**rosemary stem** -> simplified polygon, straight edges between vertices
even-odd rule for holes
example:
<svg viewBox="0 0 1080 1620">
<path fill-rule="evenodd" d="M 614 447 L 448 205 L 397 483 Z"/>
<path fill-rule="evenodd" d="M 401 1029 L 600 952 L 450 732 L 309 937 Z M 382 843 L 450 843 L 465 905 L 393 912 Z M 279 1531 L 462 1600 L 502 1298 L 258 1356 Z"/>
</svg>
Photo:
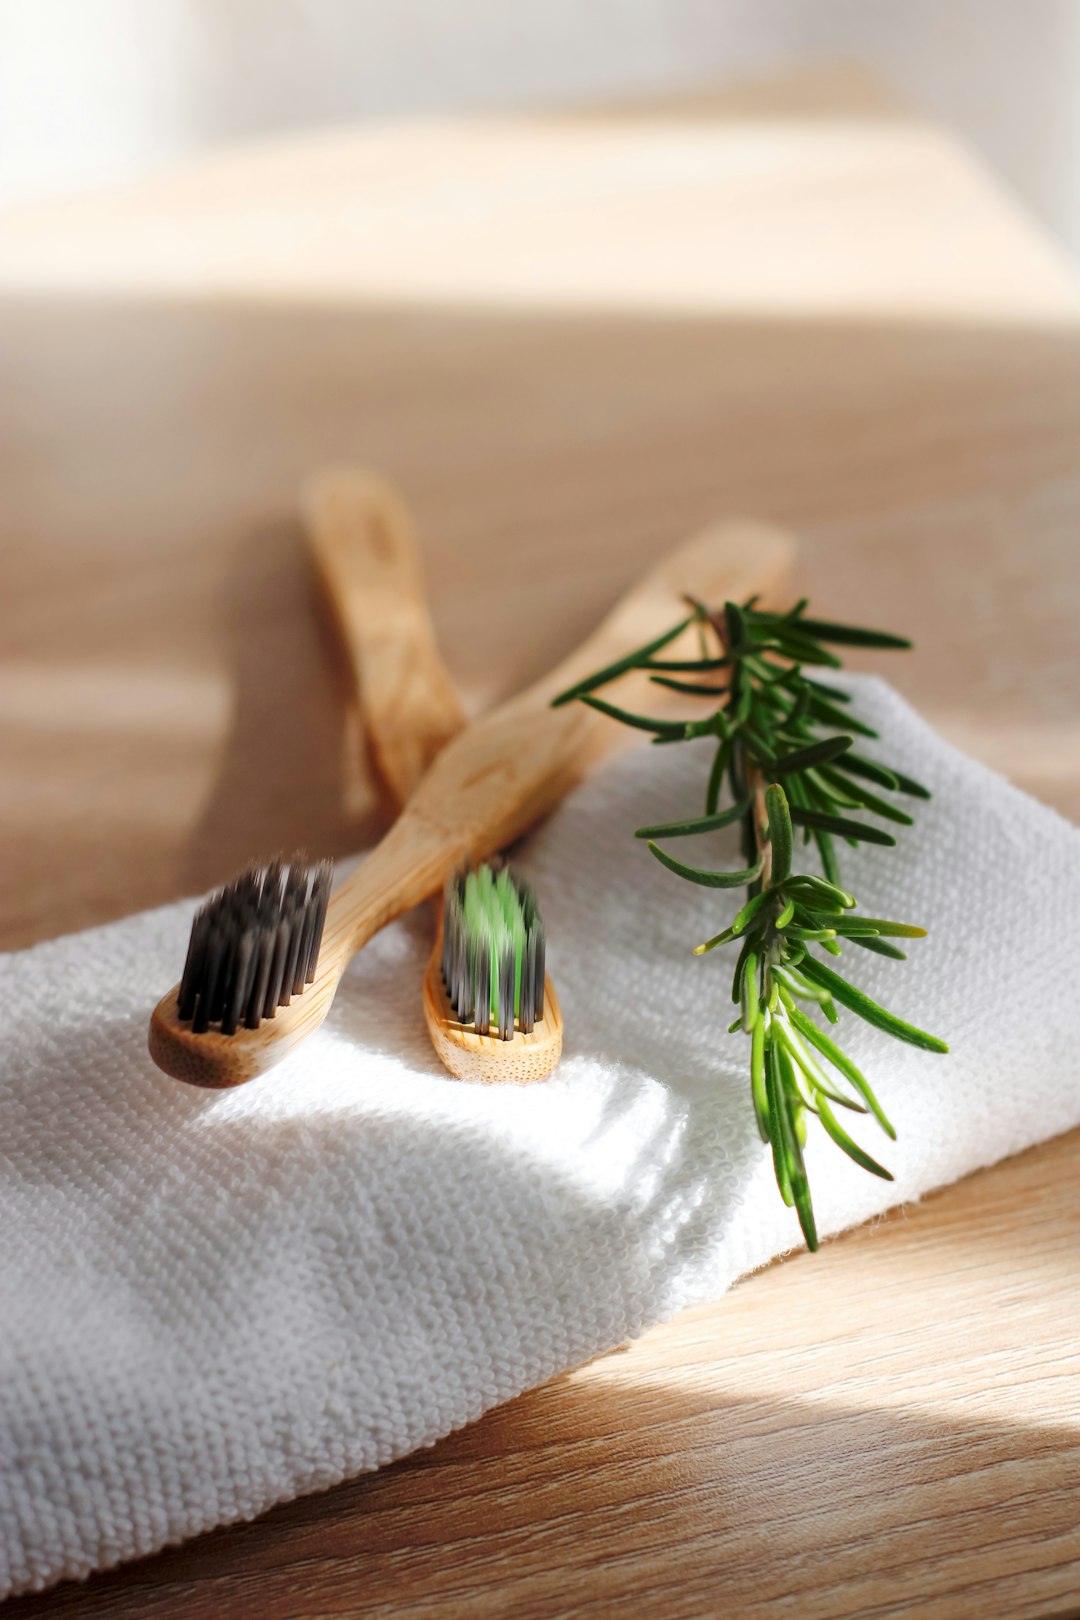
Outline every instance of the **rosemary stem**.
<svg viewBox="0 0 1080 1620">
<path fill-rule="evenodd" d="M 756 845 L 756 852 L 762 858 L 763 864 L 759 881 L 761 889 L 769 888 L 772 872 L 772 850 L 766 806 L 766 783 L 758 767 L 748 757 L 746 769 L 747 785 L 752 794 L 751 817 Z"/>
</svg>

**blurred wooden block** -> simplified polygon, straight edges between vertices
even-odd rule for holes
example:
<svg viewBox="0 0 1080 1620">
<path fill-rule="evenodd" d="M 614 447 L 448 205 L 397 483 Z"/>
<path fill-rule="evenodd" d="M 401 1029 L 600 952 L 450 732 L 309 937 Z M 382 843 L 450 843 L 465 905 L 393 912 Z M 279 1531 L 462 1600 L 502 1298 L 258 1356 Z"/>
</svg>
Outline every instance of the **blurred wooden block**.
<svg viewBox="0 0 1080 1620">
<path fill-rule="evenodd" d="M 944 733 L 1073 817 L 1080 815 L 1080 330 L 1074 274 L 964 151 L 851 75 L 829 73 L 671 106 L 392 127 L 299 138 L 227 155 L 112 196 L 10 212 L 0 223 L 0 533 L 6 584 L 0 596 L 0 942 L 11 947 L 209 886 L 254 853 L 292 845 L 339 854 L 371 838 L 376 811 L 310 600 L 294 505 L 304 475 L 329 460 L 383 467 L 415 504 L 446 659 L 473 707 L 521 685 L 571 647 L 654 553 L 716 514 L 747 512 L 800 530 L 804 578 L 830 612 L 913 631 L 919 653 L 883 668 Z M 9 1613 L 165 1616 L 608 1612 L 617 1604 L 665 1616 L 765 1611 L 1012 1615 L 1061 1613 L 1080 1593 L 1075 1136 L 977 1177 L 918 1208 L 742 1284 L 725 1303 L 687 1316 L 383 1474 Z"/>
</svg>

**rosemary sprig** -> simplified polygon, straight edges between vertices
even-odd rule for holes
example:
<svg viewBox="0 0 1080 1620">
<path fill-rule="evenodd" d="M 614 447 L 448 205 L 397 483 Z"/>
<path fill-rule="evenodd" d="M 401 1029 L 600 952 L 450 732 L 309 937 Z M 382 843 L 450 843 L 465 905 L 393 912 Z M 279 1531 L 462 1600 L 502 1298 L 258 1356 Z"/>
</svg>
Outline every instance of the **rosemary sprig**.
<svg viewBox="0 0 1080 1620">
<path fill-rule="evenodd" d="M 623 724 L 647 731 L 659 746 L 708 736 L 717 739 L 702 815 L 636 830 L 658 861 L 684 880 L 710 888 L 747 888 L 747 900 L 730 925 L 694 949 L 698 956 L 730 943 L 738 947 L 730 998 L 739 1011 L 728 1032 L 740 1030 L 750 1038 L 750 1093 L 761 1139 L 770 1149 L 780 1195 L 795 1209 L 809 1249 L 819 1246 L 804 1156 L 809 1113 L 849 1158 L 871 1173 L 892 1180 L 890 1172 L 854 1141 L 838 1120 L 836 1109 L 872 1115 L 890 1139 L 896 1134 L 865 1076 L 807 1009 L 836 1025 L 841 1007 L 894 1037 L 932 1052 L 946 1052 L 947 1044 L 885 1009 L 814 953 L 840 957 L 846 943 L 901 961 L 906 953 L 891 941 L 925 936 L 918 925 L 858 916 L 855 897 L 842 888 L 837 843 L 893 846 L 897 836 L 866 815 L 900 828 L 914 821 L 893 798 L 927 799 L 929 790 L 899 770 L 865 758 L 855 750 L 855 739 L 878 735 L 852 712 L 849 693 L 805 671 L 843 667 L 833 647 L 908 648 L 910 642 L 885 632 L 806 617 L 804 599 L 786 613 L 764 612 L 753 599 L 714 610 L 688 597 L 689 615 L 666 633 L 559 695 L 554 705 L 580 700 Z M 723 698 L 706 717 L 683 720 L 638 715 L 595 694 L 631 670 L 645 671 L 656 685 L 698 698 Z M 740 823 L 744 869 L 722 872 L 691 865 L 660 846 L 668 840 L 696 836 L 736 822 Z M 699 657 L 656 657 L 695 622 L 699 633 Z M 817 847 L 822 876 L 795 870 L 796 837 Z M 719 808 L 726 784 L 731 803 Z"/>
</svg>

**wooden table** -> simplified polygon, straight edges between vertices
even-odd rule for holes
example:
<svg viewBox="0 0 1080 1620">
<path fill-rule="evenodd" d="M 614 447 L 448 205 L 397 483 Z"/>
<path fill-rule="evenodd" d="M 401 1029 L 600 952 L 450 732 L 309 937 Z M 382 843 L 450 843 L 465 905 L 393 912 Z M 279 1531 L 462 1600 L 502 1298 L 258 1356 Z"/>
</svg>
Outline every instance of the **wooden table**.
<svg viewBox="0 0 1080 1620">
<path fill-rule="evenodd" d="M 823 73 L 689 103 L 340 132 L 236 152 L 108 197 L 18 211 L 0 221 L 0 530 L 6 586 L 0 598 L 0 942 L 12 947 L 204 888 L 256 851 L 294 844 L 343 853 L 374 834 L 376 804 L 316 625 L 293 512 L 299 479 L 326 460 L 365 460 L 397 479 L 415 504 L 443 647 L 471 707 L 508 692 L 567 650 L 652 554 L 716 513 L 749 512 L 793 525 L 802 538 L 802 578 L 831 612 L 914 630 L 921 646 L 888 672 L 943 732 L 1075 818 L 1080 814 L 1080 299 L 1073 273 L 968 155 L 851 73 Z M 503 1408 L 425 1455 L 87 1584 L 11 1604 L 5 1614 L 160 1617 L 699 1614 L 1047 1615 L 1080 1601 L 1079 1138 L 1064 1138 L 739 1286 L 732 1295 Z"/>
</svg>

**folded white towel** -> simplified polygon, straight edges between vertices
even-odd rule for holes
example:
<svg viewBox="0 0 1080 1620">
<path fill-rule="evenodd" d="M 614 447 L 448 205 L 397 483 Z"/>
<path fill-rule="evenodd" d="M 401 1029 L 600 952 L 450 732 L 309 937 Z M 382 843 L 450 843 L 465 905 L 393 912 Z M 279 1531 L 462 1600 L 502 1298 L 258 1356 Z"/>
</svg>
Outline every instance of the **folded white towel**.
<svg viewBox="0 0 1080 1620">
<path fill-rule="evenodd" d="M 430 940 L 420 914 L 376 938 L 347 972 L 328 1023 L 277 1070 L 232 1094 L 195 1091 L 164 1078 L 145 1055 L 147 1013 L 182 961 L 192 908 L 182 904 L 0 959 L 0 1595 L 108 1566 L 389 1462 L 694 1301 L 719 1295 L 739 1276 L 800 1242 L 794 1214 L 782 1206 L 750 1111 L 746 1040 L 727 1037 L 730 952 L 694 959 L 689 948 L 729 918 L 737 898 L 680 883 L 631 837 L 634 826 L 684 815 L 700 800 L 708 756 L 691 746 L 629 752 L 587 782 L 521 851 L 521 864 L 541 895 L 566 1023 L 565 1059 L 552 1081 L 525 1089 L 455 1083 L 437 1067 L 425 1033 L 418 993 Z M 1080 1122 L 1080 1003 L 1071 988 L 1080 930 L 1080 833 L 941 741 L 881 682 L 858 681 L 857 700 L 888 739 L 887 756 L 936 792 L 896 849 L 844 854 L 844 872 L 866 911 L 928 925 L 904 964 L 850 949 L 846 969 L 884 1003 L 952 1042 L 947 1058 L 903 1046 L 842 1013 L 844 1044 L 870 1075 L 900 1134 L 895 1146 L 861 1120 L 855 1133 L 896 1172 L 892 1186 L 858 1170 L 812 1126 L 808 1155 L 820 1231 L 832 1233 Z"/>
</svg>

